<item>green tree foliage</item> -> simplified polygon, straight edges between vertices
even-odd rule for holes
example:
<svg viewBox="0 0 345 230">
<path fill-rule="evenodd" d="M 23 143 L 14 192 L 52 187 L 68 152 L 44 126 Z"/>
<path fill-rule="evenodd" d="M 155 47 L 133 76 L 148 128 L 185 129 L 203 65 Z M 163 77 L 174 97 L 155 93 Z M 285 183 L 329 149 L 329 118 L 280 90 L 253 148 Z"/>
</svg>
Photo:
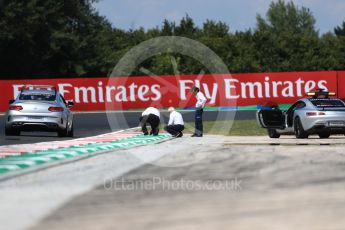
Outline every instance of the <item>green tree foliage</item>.
<svg viewBox="0 0 345 230">
<path fill-rule="evenodd" d="M 0 0 L 0 78 L 23 77 L 50 77 L 103 76 L 107 75 L 126 52 L 136 45 L 148 39 L 160 36 L 183 36 L 199 41 L 207 46 L 220 56 L 231 72 L 266 72 L 289 71 L 328 70 L 344 69 L 345 63 L 345 21 L 334 29 L 334 33 L 328 33 L 321 35 L 315 27 L 316 20 L 310 10 L 304 7 L 298 7 L 291 1 L 278 0 L 271 3 L 266 15 L 257 15 L 257 26 L 252 30 L 232 32 L 227 23 L 210 20 L 206 20 L 201 27 L 197 26 L 191 17 L 187 15 L 178 22 L 164 20 L 161 26 L 146 30 L 141 28 L 125 31 L 112 26 L 106 19 L 98 14 L 92 6 L 95 0 Z M 184 74 L 198 74 L 202 71 L 208 72 L 199 62 L 190 57 L 172 53 L 167 52 L 153 57 L 140 64 L 131 75 L 144 75 L 148 73 L 142 70 L 148 70 L 157 75 Z"/>
<path fill-rule="evenodd" d="M 310 52 L 315 55 L 313 51 L 316 47 L 318 33 L 315 29 L 315 19 L 309 10 L 305 8 L 299 8 L 292 2 L 287 3 L 281 0 L 276 2 L 272 2 L 266 16 L 266 19 L 259 15 L 257 17 L 257 28 L 255 32 L 257 46 L 258 56 L 262 58 L 260 64 L 265 69 L 269 71 L 279 71 L 302 70 L 314 68 L 312 66 L 308 66 L 306 58 Z"/>
<path fill-rule="evenodd" d="M 109 67 L 110 60 L 108 59 L 110 50 L 112 30 L 111 25 L 94 11 L 92 7 L 93 0 L 4 0 L 0 12 L 0 28 L 2 28 L 0 39 L 0 59 L 1 63 L 0 70 L 1 75 L 5 77 L 20 76 L 33 77 L 48 76 L 71 76 L 96 75 L 102 72 L 106 72 Z"/>
<path fill-rule="evenodd" d="M 339 60 L 337 60 L 339 63 L 340 68 L 344 68 L 345 64 L 345 21 L 344 21 L 341 26 L 337 26 L 334 30 L 334 32 L 337 37 L 335 42 L 336 42 L 338 50 L 337 51 L 340 55 L 338 56 L 340 56 Z"/>
<path fill-rule="evenodd" d="M 276 2 L 272 2 L 266 16 L 268 17 L 265 19 L 260 15 L 257 16 L 257 29 L 260 31 L 264 31 L 268 30 L 276 35 L 283 33 L 294 33 L 312 35 L 317 35 L 317 32 L 315 30 L 315 23 L 316 21 L 309 9 L 304 7 L 298 8 L 292 1 L 287 3 L 283 0 L 280 0 Z"/>
<path fill-rule="evenodd" d="M 345 36 L 345 21 L 344 21 L 341 26 L 338 26 L 334 29 L 334 33 L 338 36 Z"/>
</svg>

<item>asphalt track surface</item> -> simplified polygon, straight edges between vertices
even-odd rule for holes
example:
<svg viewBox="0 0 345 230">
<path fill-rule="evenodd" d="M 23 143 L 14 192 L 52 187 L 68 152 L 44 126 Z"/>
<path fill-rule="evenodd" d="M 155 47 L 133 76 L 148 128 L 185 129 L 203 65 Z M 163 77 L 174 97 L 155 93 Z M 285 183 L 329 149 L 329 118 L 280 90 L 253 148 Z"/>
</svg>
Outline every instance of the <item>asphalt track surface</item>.
<svg viewBox="0 0 345 230">
<path fill-rule="evenodd" d="M 138 119 L 141 113 L 139 112 L 116 112 L 111 114 L 118 122 L 111 127 L 109 124 L 108 118 L 106 113 L 78 113 L 74 115 L 74 129 L 75 134 L 74 138 L 79 138 L 97 135 L 129 128 L 137 127 L 139 123 Z M 5 116 L 0 116 L 0 145 L 11 145 L 33 143 L 61 140 L 67 140 L 72 138 L 58 138 L 56 133 L 45 133 L 36 132 L 38 133 L 23 132 L 21 136 L 17 137 L 5 137 L 4 132 Z M 255 119 L 255 111 L 205 111 L 204 116 L 204 121 L 220 120 L 224 120 L 230 117 L 234 117 L 235 120 L 240 120 Z M 194 111 L 187 111 L 182 113 L 186 122 L 194 121 Z M 168 112 L 162 112 L 162 118 L 163 122 L 167 122 L 168 118 Z"/>
<path fill-rule="evenodd" d="M 228 137 L 207 135 L 202 138 L 193 138 L 186 136 L 156 144 L 112 152 L 29 174 L 0 183 L 0 220 L 2 229 L 31 229 L 40 230 L 77 229 L 166 230 L 205 230 L 214 229 L 251 230 L 255 229 L 278 230 L 296 229 L 307 230 L 344 229 L 345 197 L 345 163 L 345 136 L 333 136 L 329 139 L 321 139 L 314 137 L 304 140 L 299 140 L 289 137 L 273 140 L 265 136 L 257 137 Z"/>
</svg>

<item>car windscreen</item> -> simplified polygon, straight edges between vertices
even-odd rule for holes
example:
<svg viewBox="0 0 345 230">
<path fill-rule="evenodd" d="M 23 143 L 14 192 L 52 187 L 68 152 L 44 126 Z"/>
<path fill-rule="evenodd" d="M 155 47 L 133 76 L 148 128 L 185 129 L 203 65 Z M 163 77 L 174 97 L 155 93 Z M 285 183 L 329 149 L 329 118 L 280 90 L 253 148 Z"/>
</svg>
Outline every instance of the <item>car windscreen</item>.
<svg viewBox="0 0 345 230">
<path fill-rule="evenodd" d="M 51 93 L 33 92 L 24 92 L 26 93 L 21 93 L 19 96 L 19 100 L 32 101 L 54 101 L 56 97 L 55 93 Z"/>
<path fill-rule="evenodd" d="M 310 100 L 314 106 L 322 108 L 345 108 L 345 105 L 343 101 L 339 99 L 310 99 Z"/>
</svg>

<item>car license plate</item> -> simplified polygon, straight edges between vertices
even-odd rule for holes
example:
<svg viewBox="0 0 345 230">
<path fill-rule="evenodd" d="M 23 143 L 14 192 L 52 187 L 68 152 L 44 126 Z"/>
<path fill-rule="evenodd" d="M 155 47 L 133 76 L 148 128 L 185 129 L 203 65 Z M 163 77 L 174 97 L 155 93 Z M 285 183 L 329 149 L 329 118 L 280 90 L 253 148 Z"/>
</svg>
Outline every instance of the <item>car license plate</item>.
<svg viewBox="0 0 345 230">
<path fill-rule="evenodd" d="M 29 115 L 28 120 L 41 120 L 45 117 L 35 116 L 30 116 Z"/>
<path fill-rule="evenodd" d="M 330 127 L 344 127 L 345 126 L 345 122 L 341 121 L 330 121 L 329 124 Z"/>
</svg>

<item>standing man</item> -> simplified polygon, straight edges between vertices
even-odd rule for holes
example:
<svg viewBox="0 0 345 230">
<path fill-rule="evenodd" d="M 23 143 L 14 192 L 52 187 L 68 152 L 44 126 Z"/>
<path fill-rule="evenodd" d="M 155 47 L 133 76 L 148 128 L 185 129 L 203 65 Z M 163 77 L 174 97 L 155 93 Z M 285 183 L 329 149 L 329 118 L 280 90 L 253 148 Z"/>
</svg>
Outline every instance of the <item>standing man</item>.
<svg viewBox="0 0 345 230">
<path fill-rule="evenodd" d="M 152 135 L 157 136 L 159 132 L 160 117 L 160 113 L 159 110 L 153 107 L 149 107 L 143 112 L 141 117 L 139 118 L 140 122 L 140 125 L 145 136 L 149 134 L 146 126 L 147 126 L 148 123 L 151 127 L 151 130 L 150 135 Z"/>
<path fill-rule="evenodd" d="M 167 110 L 170 112 L 170 116 L 168 124 L 169 125 L 165 127 L 165 130 L 169 133 L 174 137 L 182 137 L 183 135 L 182 131 L 184 130 L 184 123 L 183 119 L 182 114 L 176 111 L 175 110 L 173 107 L 171 107 Z"/>
<path fill-rule="evenodd" d="M 198 87 L 195 86 L 191 88 L 192 93 L 197 96 L 196 97 L 197 101 L 196 105 L 195 118 L 195 131 L 192 137 L 202 137 L 203 135 L 203 123 L 202 119 L 203 111 L 204 108 L 207 100 L 203 93 L 201 92 L 200 91 Z"/>
</svg>

